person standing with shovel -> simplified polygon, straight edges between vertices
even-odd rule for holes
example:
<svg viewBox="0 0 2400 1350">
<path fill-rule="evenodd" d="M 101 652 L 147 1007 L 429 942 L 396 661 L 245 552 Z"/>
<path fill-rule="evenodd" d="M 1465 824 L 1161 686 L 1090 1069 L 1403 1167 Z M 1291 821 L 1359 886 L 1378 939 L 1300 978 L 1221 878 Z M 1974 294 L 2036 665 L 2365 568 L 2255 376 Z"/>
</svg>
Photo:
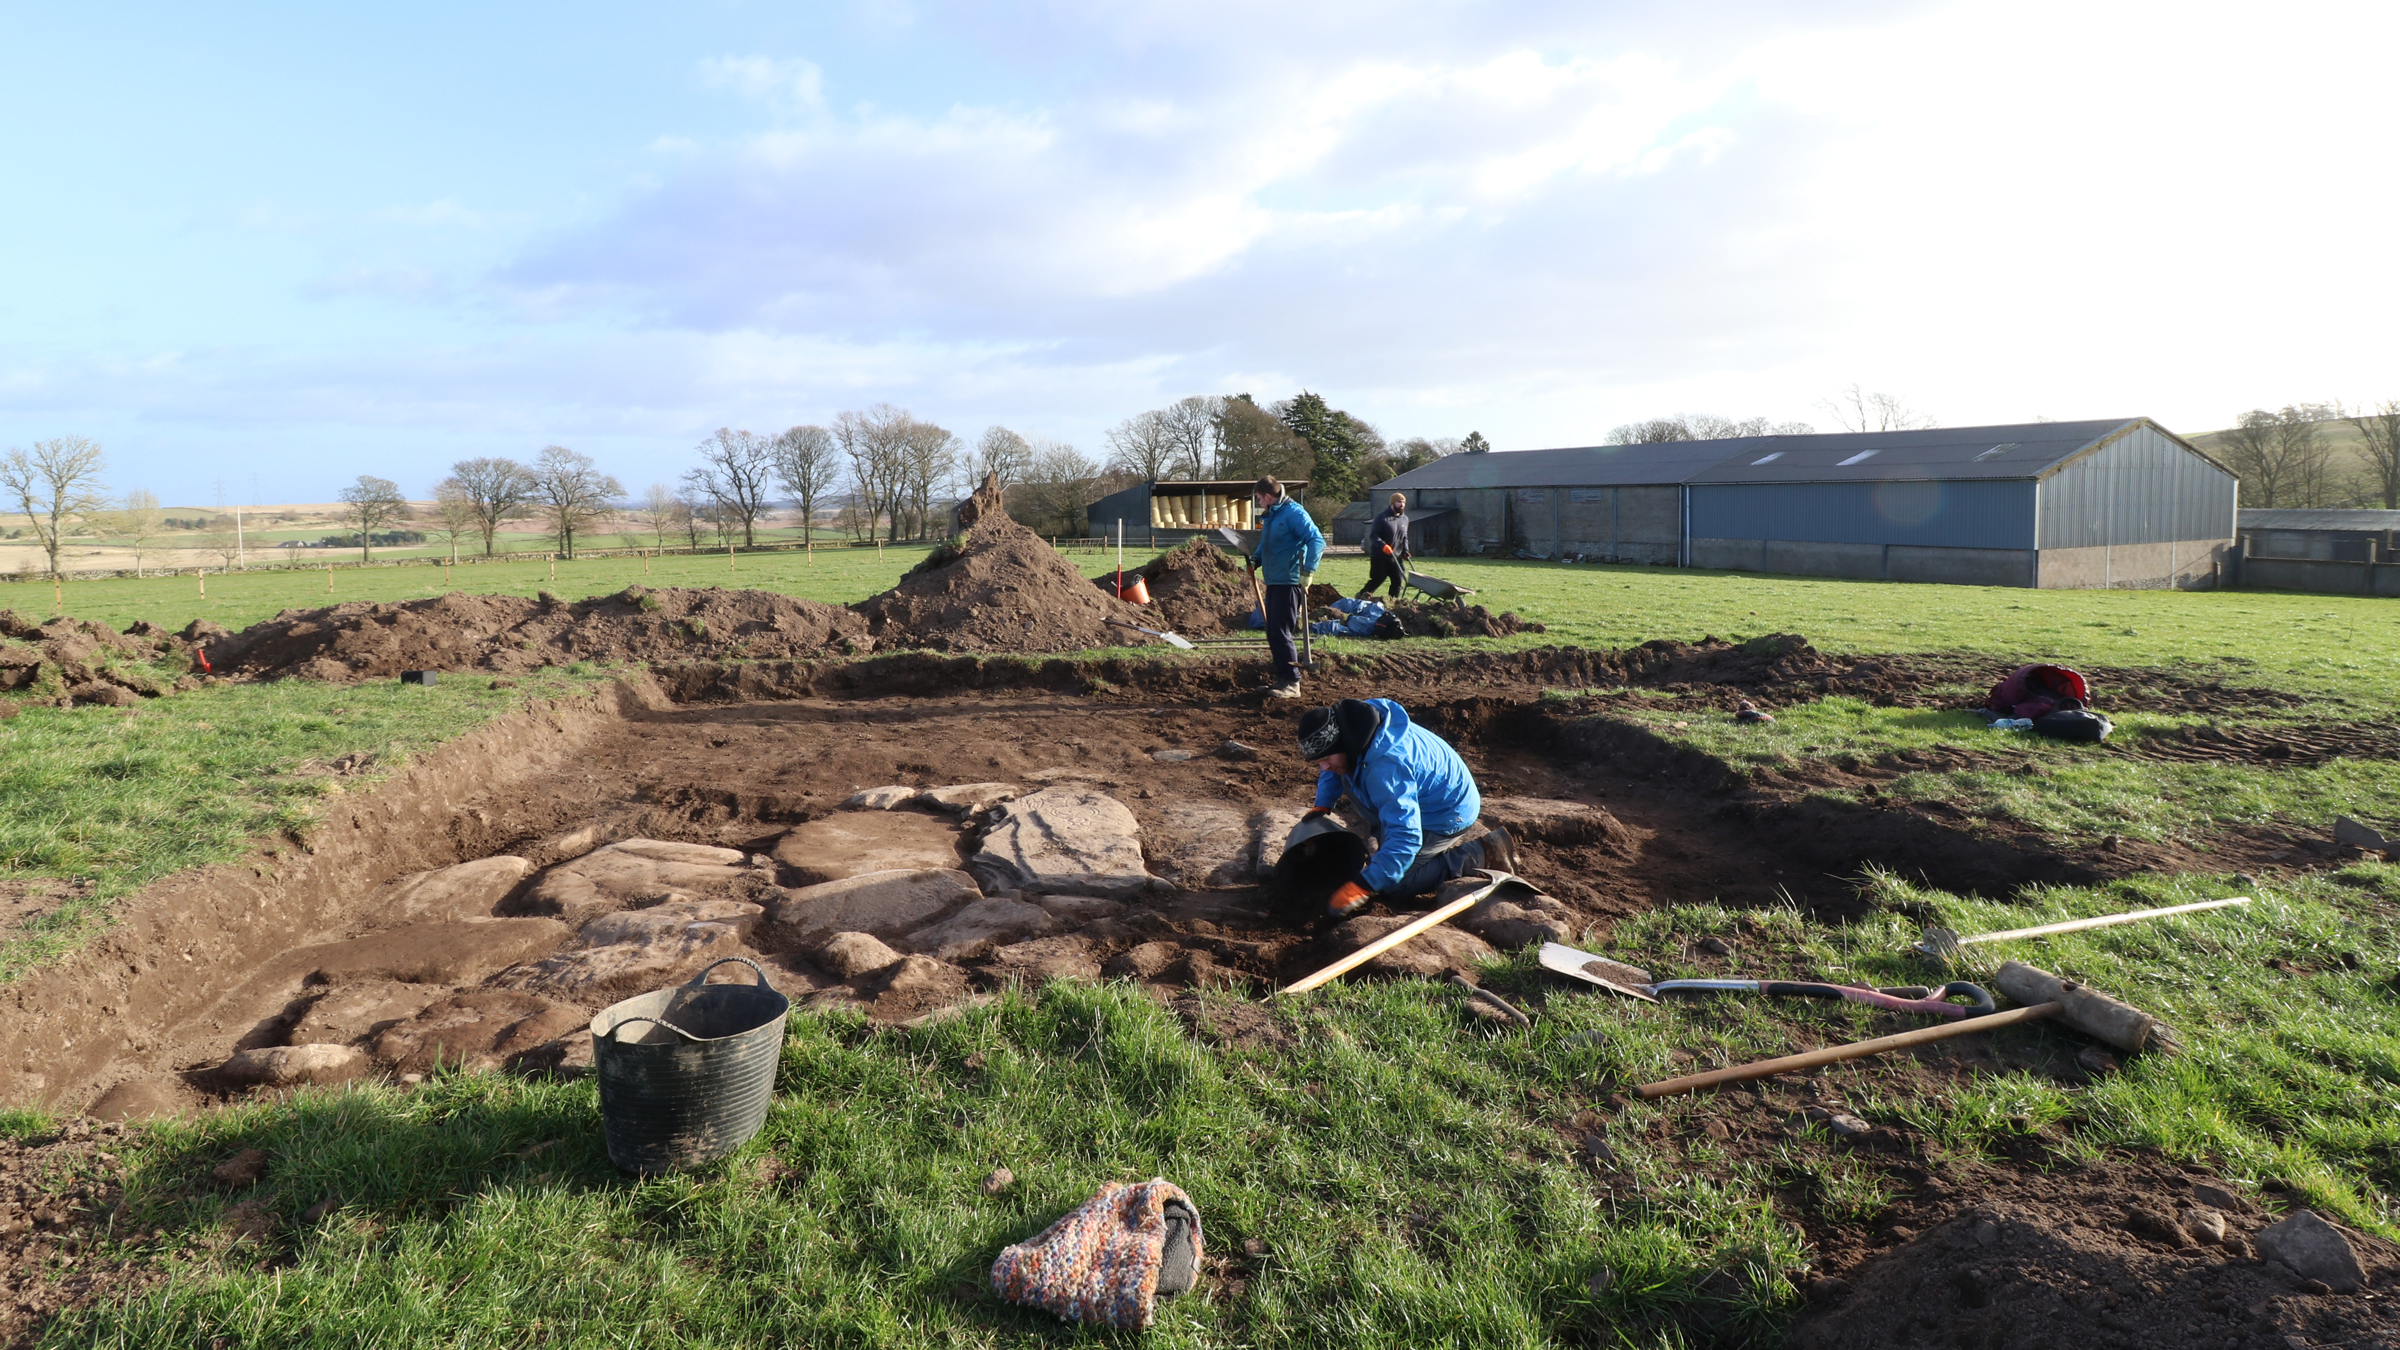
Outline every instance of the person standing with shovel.
<svg viewBox="0 0 2400 1350">
<path fill-rule="evenodd" d="M 1249 558 L 1249 571 L 1263 575 L 1262 617 L 1274 667 L 1269 697 L 1296 698 L 1300 693 L 1300 669 L 1295 637 L 1306 621 L 1306 587 L 1323 555 L 1325 538 L 1302 506 L 1287 496 L 1273 476 L 1261 476 L 1253 487 L 1259 532 L 1258 545 Z"/>
</svg>

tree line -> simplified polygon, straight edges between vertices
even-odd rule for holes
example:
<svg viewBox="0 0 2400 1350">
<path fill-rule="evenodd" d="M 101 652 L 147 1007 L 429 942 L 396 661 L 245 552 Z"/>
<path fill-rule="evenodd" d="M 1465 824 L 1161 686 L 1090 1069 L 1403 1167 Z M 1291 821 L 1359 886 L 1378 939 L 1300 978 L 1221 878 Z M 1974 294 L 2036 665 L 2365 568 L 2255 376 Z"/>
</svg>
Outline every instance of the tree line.
<svg viewBox="0 0 2400 1350">
<path fill-rule="evenodd" d="M 2292 404 L 2276 410 L 2256 409 L 2243 413 L 2212 449 L 2240 479 L 2241 505 L 2258 508 L 2299 507 L 2375 507 L 2400 510 L 2400 401 L 2389 401 L 2352 411 L 2339 404 Z M 2344 459 L 2331 433 L 2346 423 L 2359 437 L 2356 458 Z"/>
</svg>

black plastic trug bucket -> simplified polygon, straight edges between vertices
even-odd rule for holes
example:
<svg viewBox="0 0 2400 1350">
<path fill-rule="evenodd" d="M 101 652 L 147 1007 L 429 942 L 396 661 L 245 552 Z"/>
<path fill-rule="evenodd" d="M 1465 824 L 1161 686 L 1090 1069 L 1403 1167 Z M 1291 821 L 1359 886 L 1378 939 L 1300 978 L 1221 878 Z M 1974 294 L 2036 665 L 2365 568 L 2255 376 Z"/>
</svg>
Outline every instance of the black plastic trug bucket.
<svg viewBox="0 0 2400 1350">
<path fill-rule="evenodd" d="M 1298 824 L 1287 838 L 1286 847 L 1273 868 L 1268 887 L 1271 899 L 1293 920 L 1309 919 L 1322 912 L 1336 888 L 1358 876 L 1369 856 L 1367 840 L 1324 817 L 1311 817 Z"/>
<path fill-rule="evenodd" d="M 713 963 L 685 984 L 624 1000 L 598 1013 L 590 1023 L 606 1144 L 611 1161 L 628 1172 L 653 1173 L 703 1165 L 731 1154 L 761 1129 L 768 1109 L 790 1001 L 770 986 L 761 968 L 744 958 L 733 957 Z M 756 984 L 704 984 L 709 972 L 731 961 L 751 966 Z"/>
</svg>

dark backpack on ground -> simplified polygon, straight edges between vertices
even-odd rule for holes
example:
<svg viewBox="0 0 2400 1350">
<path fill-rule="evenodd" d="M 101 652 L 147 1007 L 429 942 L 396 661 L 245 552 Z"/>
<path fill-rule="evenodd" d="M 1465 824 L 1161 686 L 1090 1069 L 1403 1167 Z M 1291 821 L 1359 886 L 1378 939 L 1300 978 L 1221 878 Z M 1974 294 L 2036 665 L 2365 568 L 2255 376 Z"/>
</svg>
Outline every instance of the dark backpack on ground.
<svg viewBox="0 0 2400 1350">
<path fill-rule="evenodd" d="M 2040 735 L 2068 741 L 2097 742 L 2104 740 L 2113 729 L 2112 723 L 2104 716 L 2084 708 L 2068 708 L 2054 711 L 2032 719 L 2031 730 Z"/>
</svg>

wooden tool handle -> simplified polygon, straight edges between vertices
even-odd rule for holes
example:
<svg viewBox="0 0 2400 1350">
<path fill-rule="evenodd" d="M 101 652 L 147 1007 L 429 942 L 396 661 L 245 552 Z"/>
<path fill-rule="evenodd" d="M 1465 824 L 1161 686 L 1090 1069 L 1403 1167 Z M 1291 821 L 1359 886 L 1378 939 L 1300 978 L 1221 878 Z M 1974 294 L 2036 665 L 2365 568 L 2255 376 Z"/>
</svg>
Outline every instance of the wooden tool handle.
<svg viewBox="0 0 2400 1350">
<path fill-rule="evenodd" d="M 2250 903 L 2250 897 L 2236 897 L 2080 919 L 2026 928 L 1981 934 L 1959 938 L 1960 945 L 2077 931 L 2190 912 L 2194 912 Z"/>
<path fill-rule="evenodd" d="M 1504 874 L 1492 882 L 1372 942 L 1326 967 L 1282 989 L 1277 996 L 1288 996 L 1305 992 L 1325 983 L 1482 901 L 1504 881 L 1516 879 Z"/>
<path fill-rule="evenodd" d="M 1642 1085 L 1631 1090 L 1634 1097 L 1645 1100 L 1686 1093 L 1723 1084 L 1769 1077 L 1826 1064 L 1873 1055 L 1966 1034 L 2053 1016 L 2061 1010 L 2061 1003 L 2051 1002 L 1938 1026 Z"/>
</svg>

